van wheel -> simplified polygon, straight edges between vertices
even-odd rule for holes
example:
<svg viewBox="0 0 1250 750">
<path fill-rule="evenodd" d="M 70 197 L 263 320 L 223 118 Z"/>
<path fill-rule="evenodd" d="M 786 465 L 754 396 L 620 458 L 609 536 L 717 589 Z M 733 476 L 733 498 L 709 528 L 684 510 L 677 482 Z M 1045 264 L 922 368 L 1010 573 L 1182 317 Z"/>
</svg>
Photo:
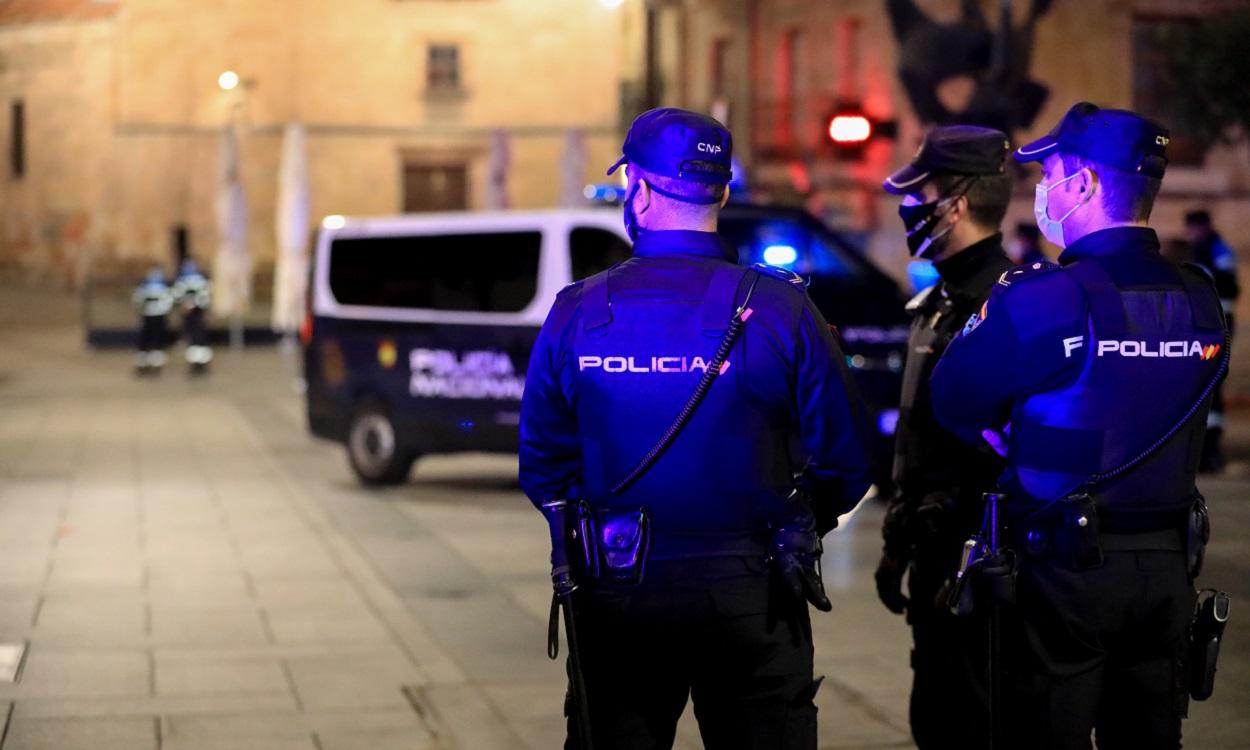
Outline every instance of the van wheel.
<svg viewBox="0 0 1250 750">
<path fill-rule="evenodd" d="M 391 485 L 405 482 L 416 457 L 402 448 L 394 424 L 388 414 L 380 406 L 369 404 L 358 409 L 352 417 L 347 440 L 347 450 L 351 467 L 362 482 L 368 485 Z"/>
</svg>

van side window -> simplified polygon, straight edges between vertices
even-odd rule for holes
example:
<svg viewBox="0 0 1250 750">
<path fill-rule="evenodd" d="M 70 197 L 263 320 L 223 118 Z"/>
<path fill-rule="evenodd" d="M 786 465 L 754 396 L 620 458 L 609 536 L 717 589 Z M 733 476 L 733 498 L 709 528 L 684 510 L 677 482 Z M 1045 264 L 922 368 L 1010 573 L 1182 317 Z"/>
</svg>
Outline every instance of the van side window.
<svg viewBox="0 0 1250 750">
<path fill-rule="evenodd" d="M 329 283 L 333 295 L 340 304 L 478 312 L 519 312 L 532 301 L 536 293 L 542 235 L 534 231 L 390 237 L 341 238 L 333 240 L 330 247 Z"/>
<path fill-rule="evenodd" d="M 626 240 L 615 233 L 600 228 L 576 227 L 570 232 L 569 243 L 573 280 L 577 281 L 602 271 L 630 257 L 631 253 L 631 246 Z"/>
</svg>

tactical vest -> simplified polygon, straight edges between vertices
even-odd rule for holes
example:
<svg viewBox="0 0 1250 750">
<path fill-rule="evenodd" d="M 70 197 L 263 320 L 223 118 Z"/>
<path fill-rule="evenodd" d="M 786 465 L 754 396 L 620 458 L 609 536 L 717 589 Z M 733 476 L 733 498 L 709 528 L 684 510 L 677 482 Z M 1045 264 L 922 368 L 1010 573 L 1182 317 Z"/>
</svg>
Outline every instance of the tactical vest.
<svg viewBox="0 0 1250 750">
<path fill-rule="evenodd" d="M 1002 462 L 959 440 L 939 425 L 932 411 L 928 382 L 936 363 L 954 336 L 985 300 L 957 300 L 945 295 L 940 285 L 929 288 L 912 299 L 904 309 L 913 316 L 907 344 L 907 358 L 904 366 L 894 453 L 893 479 L 905 495 L 922 494 L 938 489 L 949 491 L 956 488 L 973 494 L 980 506 L 980 493 L 993 486 L 1002 469 Z"/>
<path fill-rule="evenodd" d="M 793 486 L 786 464 L 787 422 L 775 407 L 749 394 L 748 378 L 767 376 L 789 388 L 782 373 L 753 373 L 746 353 L 753 326 L 750 320 L 727 358 L 727 363 L 689 423 L 649 472 L 618 496 L 611 496 L 610 488 L 632 471 L 675 419 L 711 361 L 754 270 L 728 265 L 707 272 L 707 285 L 684 289 L 681 299 L 613 294 L 612 287 L 616 275 L 629 269 L 615 269 L 588 278 L 581 292 L 580 317 L 571 336 L 569 351 L 583 458 L 583 494 L 596 509 L 648 509 L 656 536 L 694 532 L 713 535 L 758 534 Z M 757 289 L 749 306 L 759 311 L 769 300 Z"/>
<path fill-rule="evenodd" d="M 1079 283 L 1085 294 L 1088 312 L 1086 335 L 1054 342 L 1069 356 L 1083 358 L 1083 367 L 1075 382 L 1061 389 L 1031 396 L 1018 403 L 1012 414 L 1009 458 L 1019 485 L 1034 501 L 1051 502 L 1081 488 L 1093 475 L 1117 469 L 1143 452 L 1170 430 L 1199 399 L 1219 369 L 1224 345 L 1223 322 L 1215 292 L 1200 272 L 1190 268 L 1178 269 L 1181 283 L 1174 288 L 1118 288 L 1097 260 L 1084 260 L 1060 270 Z M 1100 511 L 1140 528 L 1153 525 L 1147 518 L 1171 518 L 1173 512 L 1187 510 L 1191 501 L 1209 397 L 1189 423 L 1148 460 L 1093 492 Z"/>
</svg>

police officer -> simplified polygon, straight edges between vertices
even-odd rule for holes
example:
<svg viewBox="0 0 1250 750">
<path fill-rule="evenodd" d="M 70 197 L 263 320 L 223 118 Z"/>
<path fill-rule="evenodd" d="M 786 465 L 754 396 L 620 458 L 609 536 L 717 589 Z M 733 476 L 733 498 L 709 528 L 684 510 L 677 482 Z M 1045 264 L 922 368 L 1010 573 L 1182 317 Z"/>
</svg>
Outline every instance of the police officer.
<svg viewBox="0 0 1250 750">
<path fill-rule="evenodd" d="M 998 281 L 985 308 L 948 348 L 930 380 L 938 420 L 970 439 L 985 440 L 1004 448 L 1009 467 L 1001 479 L 1010 540 L 1019 558 L 1014 607 L 1006 607 L 1003 635 L 1005 725 L 1011 748 L 1086 748 L 1096 727 L 1098 748 L 1177 748 L 1187 701 L 1183 662 L 1185 635 L 1194 607 L 1193 568 L 1187 559 L 1185 530 L 1196 507 L 1195 472 L 1212 388 L 1223 367 L 1224 328 L 1217 296 L 1209 278 L 1199 270 L 1167 263 L 1148 221 L 1166 166 L 1167 130 L 1133 113 L 1079 103 L 1044 137 L 1015 151 L 1017 161 L 1042 163 L 1042 179 L 1035 189 L 1035 217 L 1045 238 L 1063 249 L 1058 265 L 1038 263 L 1010 271 Z"/>
<path fill-rule="evenodd" d="M 908 232 L 908 244 L 913 255 L 932 260 L 941 280 L 912 299 L 906 307 L 912 316 L 896 440 L 894 478 L 897 489 L 883 524 L 884 552 L 876 577 L 880 599 L 893 613 L 906 613 L 913 632 L 911 718 L 913 736 L 920 749 L 975 746 L 988 737 L 988 706 L 985 700 L 985 623 L 955 618 L 939 595 L 958 566 L 964 541 L 975 531 L 980 520 L 982 494 L 993 489 L 1004 462 L 989 447 L 966 445 L 937 423 L 931 410 L 928 380 L 939 357 L 972 314 L 984 304 L 996 280 L 1014 265 L 1005 253 L 999 228 L 1011 199 L 1012 182 L 1004 167 L 1010 148 L 1006 135 L 994 129 L 959 125 L 931 129 L 914 160 L 884 181 L 885 191 L 904 196 L 899 211 Z M 908 570 L 909 599 L 901 593 L 902 579 Z"/>
<path fill-rule="evenodd" d="M 137 375 L 159 374 L 166 360 L 167 328 L 166 323 L 167 317 L 173 306 L 173 298 L 163 272 L 159 267 L 153 266 L 133 293 L 132 301 L 140 316 L 140 322 L 136 360 L 136 371 Z"/>
<path fill-rule="evenodd" d="M 1184 221 L 1190 259 L 1205 269 L 1213 276 L 1230 332 L 1234 330 L 1234 310 L 1240 291 L 1237 273 L 1237 254 L 1215 229 L 1209 212 L 1205 210 L 1194 210 L 1185 214 Z M 1225 424 L 1223 390 L 1222 386 L 1217 389 L 1209 417 L 1200 470 L 1213 472 L 1222 470 L 1225 462 L 1221 444 Z"/>
<path fill-rule="evenodd" d="M 182 311 L 183 332 L 186 339 L 185 359 L 192 374 L 200 374 L 205 373 L 213 355 L 212 349 L 208 346 L 207 335 L 204 318 L 211 302 L 211 289 L 210 282 L 193 259 L 187 258 L 181 265 L 172 289 L 172 295 Z"/>
<path fill-rule="evenodd" d="M 678 109 L 655 109 L 638 116 L 628 132 L 617 167 L 626 165 L 625 227 L 634 241 L 633 258 L 561 291 L 539 335 L 528 370 L 521 415 L 520 485 L 537 506 L 557 498 L 584 499 L 601 549 L 585 562 L 576 605 L 593 739 L 595 748 L 669 748 L 688 696 L 692 698 L 706 748 L 816 748 L 812 639 L 805 598 L 826 610 L 831 607 L 814 575 L 819 536 L 860 499 L 870 484 L 863 413 L 839 346 L 794 273 L 736 266 L 737 253 L 716 235 L 718 211 L 729 197 L 731 134 L 713 118 Z M 613 491 L 671 426 L 709 367 L 719 374 L 685 426 L 649 470 L 625 490 Z M 744 321 L 722 367 L 711 364 L 733 318 Z M 804 467 L 808 501 L 792 497 L 795 472 Z M 633 582 L 622 582 L 621 561 L 639 560 Z M 621 552 L 645 525 L 650 529 L 649 543 Z M 566 747 L 579 747 L 572 725 Z"/>
</svg>

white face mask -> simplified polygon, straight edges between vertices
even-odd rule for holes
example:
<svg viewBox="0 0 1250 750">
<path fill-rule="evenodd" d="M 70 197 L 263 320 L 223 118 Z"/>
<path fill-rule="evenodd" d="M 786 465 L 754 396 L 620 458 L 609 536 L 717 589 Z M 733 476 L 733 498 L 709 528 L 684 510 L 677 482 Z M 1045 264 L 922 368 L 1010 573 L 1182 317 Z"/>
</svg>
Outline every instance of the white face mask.
<svg viewBox="0 0 1250 750">
<path fill-rule="evenodd" d="M 1048 193 L 1056 187 L 1078 176 L 1078 172 L 1049 185 L 1038 183 L 1035 188 L 1035 200 L 1034 211 L 1036 222 L 1042 235 L 1050 242 L 1061 248 L 1066 248 L 1062 224 L 1073 213 L 1084 204 L 1078 202 L 1062 217 L 1056 220 L 1049 217 L 1048 212 Z"/>
</svg>

